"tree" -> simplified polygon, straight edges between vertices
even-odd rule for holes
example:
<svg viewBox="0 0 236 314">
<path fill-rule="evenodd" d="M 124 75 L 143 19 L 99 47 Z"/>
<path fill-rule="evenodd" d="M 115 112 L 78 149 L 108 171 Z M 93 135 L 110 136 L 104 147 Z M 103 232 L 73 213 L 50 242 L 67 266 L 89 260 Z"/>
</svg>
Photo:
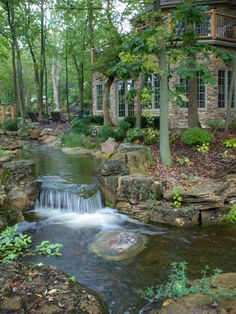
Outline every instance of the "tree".
<svg viewBox="0 0 236 314">
<path fill-rule="evenodd" d="M 229 130 L 229 128 L 231 121 L 232 101 L 233 102 L 234 89 L 236 84 L 236 55 L 233 55 L 233 63 L 232 61 L 233 67 L 231 79 L 228 95 L 227 110 L 226 116 L 225 129 L 225 134 L 228 134 Z"/>
</svg>

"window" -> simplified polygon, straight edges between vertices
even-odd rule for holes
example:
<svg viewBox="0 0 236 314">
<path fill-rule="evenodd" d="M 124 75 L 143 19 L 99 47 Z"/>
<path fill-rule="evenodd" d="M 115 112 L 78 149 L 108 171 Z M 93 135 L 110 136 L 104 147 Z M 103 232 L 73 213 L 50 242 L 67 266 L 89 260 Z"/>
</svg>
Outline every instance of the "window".
<svg viewBox="0 0 236 314">
<path fill-rule="evenodd" d="M 206 108 L 206 102 L 207 96 L 206 89 L 206 85 L 201 78 L 200 73 L 197 73 L 197 82 L 198 96 L 197 94 L 198 100 L 198 108 L 202 108 L 202 109 Z M 179 83 L 182 88 L 182 95 L 188 98 L 189 88 L 188 80 L 180 78 L 180 79 Z M 181 107 L 187 108 L 188 106 L 188 101 L 186 100 L 183 101 L 183 106 Z"/>
<path fill-rule="evenodd" d="M 96 87 L 96 109 L 99 111 L 103 110 L 103 85 L 101 84 L 97 84 Z"/>
<path fill-rule="evenodd" d="M 227 108 L 228 98 L 232 74 L 232 72 L 228 70 L 219 70 L 218 73 L 218 108 Z M 232 108 L 236 108 L 236 85 L 235 83 L 233 94 L 232 104 Z"/>
<path fill-rule="evenodd" d="M 159 109 L 160 107 L 160 79 L 159 75 L 155 74 L 151 76 L 146 78 L 145 86 L 151 93 L 152 97 L 152 101 L 148 103 L 143 103 L 143 107 L 146 109 Z"/>
<path fill-rule="evenodd" d="M 134 81 L 132 80 L 128 80 L 130 81 L 119 81 L 118 84 L 118 114 L 120 118 L 128 116 L 134 116 L 134 101 L 131 96 L 130 93 L 134 87 Z"/>
</svg>

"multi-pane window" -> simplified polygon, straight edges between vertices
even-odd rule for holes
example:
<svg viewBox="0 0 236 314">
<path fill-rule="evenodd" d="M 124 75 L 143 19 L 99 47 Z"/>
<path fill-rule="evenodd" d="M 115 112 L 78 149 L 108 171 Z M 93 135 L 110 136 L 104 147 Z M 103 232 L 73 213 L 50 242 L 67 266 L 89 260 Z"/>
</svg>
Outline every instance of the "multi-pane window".
<svg viewBox="0 0 236 314">
<path fill-rule="evenodd" d="M 149 102 L 143 103 L 143 107 L 146 109 L 159 109 L 160 107 L 160 76 L 156 74 L 146 78 L 146 81 L 145 86 L 150 92 L 152 97 L 151 102 Z"/>
<path fill-rule="evenodd" d="M 128 116 L 134 116 L 134 101 L 131 96 L 130 93 L 134 87 L 134 81 L 132 80 L 128 80 L 130 81 L 119 81 L 118 84 L 118 114 L 120 118 Z"/>
<path fill-rule="evenodd" d="M 206 96 L 207 98 L 206 89 L 206 85 L 202 79 L 201 78 L 200 73 L 197 73 L 197 92 L 198 90 L 197 96 L 198 104 L 198 108 L 206 108 Z M 188 81 L 189 80 L 180 78 L 180 85 L 182 89 L 182 90 L 181 94 L 185 97 L 182 97 L 187 99 L 183 99 L 182 106 L 182 107 L 187 108 L 188 106 L 188 102 L 187 100 L 189 92 L 189 86 Z"/>
<path fill-rule="evenodd" d="M 218 108 L 227 108 L 228 98 L 230 86 L 231 82 L 232 72 L 227 70 L 219 70 L 218 73 Z M 233 92 L 232 104 L 232 108 L 236 108 L 236 84 L 235 84 Z"/>
<path fill-rule="evenodd" d="M 211 34 L 211 15 L 209 13 L 205 13 L 203 18 L 203 22 L 200 24 L 195 24 L 195 35 L 198 36 L 210 36 Z"/>
<path fill-rule="evenodd" d="M 103 109 L 103 85 L 101 84 L 97 84 L 96 87 L 96 107 L 98 111 L 104 110 Z"/>
</svg>

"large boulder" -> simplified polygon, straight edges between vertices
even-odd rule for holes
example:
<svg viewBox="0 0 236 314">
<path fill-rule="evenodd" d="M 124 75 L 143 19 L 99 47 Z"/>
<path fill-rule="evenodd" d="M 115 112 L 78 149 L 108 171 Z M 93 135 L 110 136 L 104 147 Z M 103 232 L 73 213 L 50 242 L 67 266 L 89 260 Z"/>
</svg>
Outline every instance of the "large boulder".
<svg viewBox="0 0 236 314">
<path fill-rule="evenodd" d="M 223 181 L 214 181 L 210 181 L 199 184 L 194 185 L 186 189 L 182 189 L 181 194 L 182 199 L 183 197 L 183 204 L 194 204 L 198 210 L 206 210 L 220 208 L 224 207 L 225 198 L 224 194 L 229 186 L 227 182 Z M 164 194 L 164 198 L 168 200 L 173 200 L 173 192 L 169 191 Z"/>
<path fill-rule="evenodd" d="M 112 156 L 111 160 L 118 160 L 124 162 L 127 166 L 131 174 L 139 174 L 148 175 L 149 173 L 149 166 L 147 158 L 147 153 L 146 148 L 140 145 L 128 144 L 125 143 L 120 145 L 116 154 Z"/>
<path fill-rule="evenodd" d="M 118 161 L 105 161 L 98 167 L 97 172 L 97 178 L 99 187 L 102 193 L 107 204 L 111 205 L 112 206 L 116 206 L 117 200 L 117 193 L 118 181 L 119 177 L 130 173 L 124 162 Z"/>
<path fill-rule="evenodd" d="M 0 280 L 0 313 L 14 313 L 20 314 L 34 312 L 38 314 L 77 313 L 84 314 L 108 314 L 109 312 L 106 304 L 97 293 L 89 289 L 78 282 L 70 282 L 69 276 L 55 267 L 54 266 L 36 265 L 28 267 L 24 265 L 15 263 L 10 263 L 0 266 L 0 271 L 1 275 Z"/>
<path fill-rule="evenodd" d="M 13 209 L 17 209 L 21 211 L 25 209 L 30 209 L 34 208 L 34 204 L 38 196 L 39 191 L 41 187 L 41 182 L 36 180 L 35 171 L 35 164 L 33 161 L 25 160 L 18 160 L 7 163 L 4 163 L 0 174 L 0 179 L 1 183 L 5 188 L 7 196 L 9 207 Z"/>
<path fill-rule="evenodd" d="M 137 255 L 142 252 L 145 248 L 147 243 L 147 238 L 143 235 L 129 231 L 117 230 L 113 231 L 102 233 L 95 237 L 95 239 L 89 246 L 90 251 L 96 255 L 106 260 L 111 261 L 120 261 L 128 259 L 133 257 Z"/>
<path fill-rule="evenodd" d="M 157 178 L 151 177 L 147 177 L 143 175 L 136 175 L 127 175 L 119 177 L 118 183 L 117 194 L 117 199 L 118 203 L 117 204 L 118 208 L 121 207 L 122 202 L 127 202 L 132 205 L 136 205 L 144 201 L 149 200 L 160 200 L 162 196 L 163 192 L 163 186 L 161 182 Z"/>
<path fill-rule="evenodd" d="M 110 138 L 108 138 L 103 144 L 102 142 L 101 148 L 101 152 L 107 154 L 114 154 L 118 146 L 118 143 L 114 140 L 116 139 Z"/>
<path fill-rule="evenodd" d="M 40 128 L 36 128 L 32 130 L 31 131 L 31 139 L 36 140 L 41 136 L 42 129 Z"/>
</svg>

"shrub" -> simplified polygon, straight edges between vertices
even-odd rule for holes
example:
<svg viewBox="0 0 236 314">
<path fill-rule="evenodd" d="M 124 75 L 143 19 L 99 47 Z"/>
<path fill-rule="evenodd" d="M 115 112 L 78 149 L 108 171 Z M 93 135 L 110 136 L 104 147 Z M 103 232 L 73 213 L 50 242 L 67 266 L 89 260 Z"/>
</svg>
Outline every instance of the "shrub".
<svg viewBox="0 0 236 314">
<path fill-rule="evenodd" d="M 108 125 L 103 125 L 105 126 L 102 126 L 98 134 L 98 138 L 99 136 L 102 140 L 106 141 L 109 137 L 114 138 L 115 136 L 115 131 L 113 127 Z"/>
<path fill-rule="evenodd" d="M 128 130 L 127 135 L 127 141 L 130 142 L 135 142 L 143 138 L 144 134 L 144 131 L 143 130 L 139 128 L 134 128 L 136 129 L 132 129 Z"/>
<path fill-rule="evenodd" d="M 227 216 L 225 217 L 224 221 L 231 223 L 236 223 L 236 204 L 234 204 L 231 209 Z"/>
<path fill-rule="evenodd" d="M 225 123 L 225 120 L 222 118 L 218 118 L 220 119 L 210 119 L 206 121 L 206 124 L 213 130 L 220 130 Z"/>
<path fill-rule="evenodd" d="M 195 127 L 196 128 L 191 128 L 187 130 L 183 133 L 181 138 L 184 143 L 189 145 L 192 146 L 196 146 L 200 145 L 200 146 L 207 143 L 211 143 L 213 138 L 212 134 L 208 131 L 207 130 Z"/>
<path fill-rule="evenodd" d="M 205 143 L 200 146 L 197 146 L 197 151 L 201 153 L 205 153 L 209 152 L 209 143 Z"/>
<path fill-rule="evenodd" d="M 128 116 L 130 117 L 125 117 L 123 121 L 128 122 L 129 123 L 131 128 L 134 128 L 136 123 L 136 118 L 132 116 Z"/>
<path fill-rule="evenodd" d="M 231 138 L 233 139 L 226 140 L 224 143 L 224 145 L 228 148 L 236 148 L 236 138 Z"/>
<path fill-rule="evenodd" d="M 89 116 L 84 116 L 81 118 L 82 117 L 77 117 L 73 118 L 72 122 L 71 123 L 71 128 L 74 132 L 81 133 L 87 135 L 91 135 L 91 130 L 92 132 L 90 125 L 91 127 L 91 117 Z"/>
<path fill-rule="evenodd" d="M 159 138 L 159 133 L 158 131 L 153 129 L 154 128 L 148 128 L 146 132 L 145 139 L 145 143 L 148 145 L 154 144 L 157 143 L 157 142 Z"/>
<path fill-rule="evenodd" d="M 191 163 L 190 159 L 187 157 L 183 157 L 185 156 L 178 158 L 177 159 L 178 163 L 182 166 L 186 165 L 190 165 Z"/>
<path fill-rule="evenodd" d="M 91 118 L 91 123 L 94 124 L 99 125 L 103 125 L 104 121 L 104 117 L 102 115 L 99 115 L 95 116 L 91 116 L 90 120 Z"/>
<path fill-rule="evenodd" d="M 229 127 L 232 129 L 236 129 L 236 119 L 233 119 L 231 122 Z"/>
<path fill-rule="evenodd" d="M 126 137 L 127 133 L 128 132 L 122 129 L 118 128 L 115 130 L 115 132 L 114 137 L 116 141 L 123 141 Z"/>
<path fill-rule="evenodd" d="M 18 130 L 18 126 L 17 121 L 16 119 L 13 120 L 9 118 L 10 119 L 6 119 L 3 124 L 3 129 L 7 131 L 16 131 Z"/>
<path fill-rule="evenodd" d="M 181 195 L 182 191 L 183 190 L 179 187 L 173 187 L 172 194 L 173 192 L 173 204 L 175 208 L 179 208 L 182 204 L 183 199 Z"/>
<path fill-rule="evenodd" d="M 119 129 L 121 129 L 127 132 L 131 127 L 131 123 L 127 121 L 123 120 L 121 121 L 120 121 L 117 127 Z"/>
</svg>

